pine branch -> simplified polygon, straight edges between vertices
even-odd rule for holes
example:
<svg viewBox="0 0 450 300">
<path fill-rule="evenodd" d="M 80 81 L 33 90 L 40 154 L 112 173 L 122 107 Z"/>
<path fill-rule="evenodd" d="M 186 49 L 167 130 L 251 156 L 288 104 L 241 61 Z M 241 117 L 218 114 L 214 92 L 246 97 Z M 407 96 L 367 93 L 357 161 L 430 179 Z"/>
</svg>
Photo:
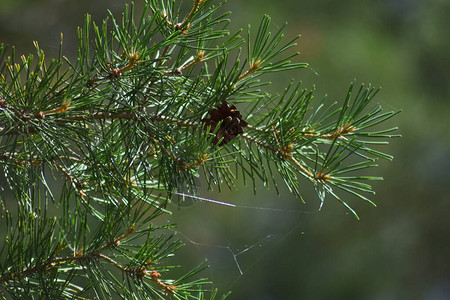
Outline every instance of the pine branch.
<svg viewBox="0 0 450 300">
<path fill-rule="evenodd" d="M 120 241 L 124 239 L 130 235 L 134 230 L 134 228 L 130 228 L 127 233 L 117 238 L 101 247 L 97 251 L 90 253 L 83 253 L 79 251 L 74 252 L 74 254 L 70 256 L 50 258 L 41 263 L 29 268 L 13 273 L 8 273 L 0 277 L 0 283 L 3 283 L 9 281 L 26 277 L 39 272 L 48 272 L 57 265 L 61 265 L 68 262 L 73 263 L 78 263 L 76 262 L 92 259 L 102 258 L 104 260 L 111 263 L 116 267 L 122 271 L 127 272 L 128 270 L 124 267 L 119 264 L 101 253 L 106 249 L 116 246 L 120 246 Z M 58 248 L 56 252 L 63 250 Z"/>
<path fill-rule="evenodd" d="M 233 187 L 236 177 L 240 175 L 255 188 L 257 179 L 278 189 L 278 174 L 294 195 L 303 200 L 299 181 L 306 178 L 316 190 L 322 207 L 327 195 L 334 197 L 357 216 L 348 203 L 348 194 L 373 204 L 365 195 L 374 193 L 367 181 L 381 179 L 366 174 L 377 158 L 392 159 L 390 155 L 380 151 L 379 145 L 387 144 L 387 138 L 396 137 L 395 128 L 381 127 L 398 112 L 383 112 L 381 106 L 372 103 L 377 91 L 370 86 L 355 90 L 353 82 L 343 100 L 331 105 L 313 102 L 314 90 L 303 89 L 292 81 L 281 95 L 271 95 L 265 91 L 264 74 L 306 68 L 307 64 L 297 62 L 296 38 L 286 41 L 283 35 L 284 26 L 272 33 L 269 16 L 265 16 L 256 32 L 248 26 L 246 40 L 226 29 L 228 13 L 220 14 L 210 0 L 195 0 L 187 12 L 180 12 L 174 1 L 148 0 L 140 16 L 135 16 L 133 3 L 126 7 L 120 19 L 111 14 L 100 24 L 94 23 L 88 14 L 78 33 L 77 53 L 74 59 L 62 55 L 62 34 L 58 58 L 47 60 L 43 51 L 35 41 L 36 54 L 17 58 L 14 50 L 0 44 L 0 166 L 7 175 L 7 182 L 3 188 L 14 195 L 3 203 L 2 221 L 9 230 L 0 251 L 0 283 L 6 292 L 26 298 L 34 292 L 52 298 L 95 297 L 110 298 L 117 294 L 127 297 L 165 298 L 169 295 L 177 299 L 204 298 L 205 279 L 189 279 L 205 268 L 202 264 L 177 279 L 169 279 L 172 266 L 165 260 L 183 245 L 164 234 L 154 237 L 154 218 L 170 212 L 165 207 L 175 194 L 196 193 L 198 177 L 202 177 L 210 188 Z M 14 216 L 8 207 L 12 202 L 18 209 Z M 238 48 L 247 41 L 246 51 Z"/>
</svg>

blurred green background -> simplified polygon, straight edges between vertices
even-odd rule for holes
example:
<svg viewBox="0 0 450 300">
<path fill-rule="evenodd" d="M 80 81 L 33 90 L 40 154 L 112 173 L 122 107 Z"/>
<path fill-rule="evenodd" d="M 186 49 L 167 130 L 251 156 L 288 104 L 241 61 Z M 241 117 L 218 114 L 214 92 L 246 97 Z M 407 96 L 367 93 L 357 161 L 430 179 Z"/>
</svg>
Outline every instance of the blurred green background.
<svg viewBox="0 0 450 300">
<path fill-rule="evenodd" d="M 343 100 L 349 83 L 354 80 L 383 87 L 376 99 L 388 110 L 404 110 L 388 125 L 399 126 L 403 138 L 393 140 L 385 150 L 395 156 L 394 162 L 380 161 L 381 167 L 375 173 L 384 177 L 386 181 L 373 184 L 377 193 L 372 199 L 379 205 L 374 208 L 360 201 L 350 201 L 361 217 L 359 222 L 329 198 L 321 212 L 317 211 L 319 202 L 308 183 L 304 185 L 306 205 L 292 198 L 285 189 L 279 198 L 274 192 L 259 188 L 255 197 L 251 188 L 239 187 L 239 193 L 226 191 L 220 195 L 204 191 L 203 196 L 241 205 L 235 208 L 199 202 L 176 209 L 172 222 L 177 222 L 179 237 L 187 243 L 177 256 L 176 261 L 188 269 L 207 257 L 211 266 L 204 274 L 217 283 L 221 291 L 232 290 L 231 299 L 422 299 L 432 300 L 450 299 L 450 137 L 450 34 L 450 0 L 382 0 L 378 1 L 284 0 L 271 1 L 253 0 L 229 0 L 224 9 L 232 11 L 232 29 L 245 28 L 249 23 L 256 27 L 264 14 L 272 15 L 274 30 L 287 21 L 286 34 L 291 37 L 301 33 L 298 49 L 302 54 L 301 60 L 309 63 L 311 68 L 274 76 L 272 91 L 281 90 L 294 78 L 310 88 L 315 84 L 317 99 L 327 94 L 330 99 Z M 0 42 L 17 46 L 17 54 L 33 52 L 32 40 L 37 40 L 49 57 L 57 53 L 60 33 L 64 33 L 65 54 L 69 57 L 75 53 L 76 27 L 82 24 L 84 13 L 89 12 L 97 22 L 107 16 L 106 9 L 110 9 L 117 15 L 128 1 L 0 0 Z"/>
</svg>

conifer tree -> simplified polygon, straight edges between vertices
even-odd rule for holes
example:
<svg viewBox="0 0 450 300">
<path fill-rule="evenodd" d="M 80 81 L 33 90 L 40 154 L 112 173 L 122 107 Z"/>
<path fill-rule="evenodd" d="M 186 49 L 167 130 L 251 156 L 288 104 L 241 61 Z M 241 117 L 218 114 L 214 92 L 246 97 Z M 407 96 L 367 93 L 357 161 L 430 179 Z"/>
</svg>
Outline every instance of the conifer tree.
<svg viewBox="0 0 450 300">
<path fill-rule="evenodd" d="M 63 55 L 62 34 L 59 55 L 54 58 L 46 57 L 36 41 L 34 55 L 17 56 L 13 47 L 0 45 L 0 164 L 3 176 L 1 183 L 0 293 L 4 298 L 95 299 L 123 298 L 128 299 L 214 299 L 217 294 L 201 273 L 205 263 L 189 270 L 189 262 L 181 267 L 185 275 L 173 278 L 170 258 L 183 245 L 166 226 L 156 225 L 170 213 L 166 205 L 181 195 L 195 195 L 198 179 L 205 181 L 209 188 L 233 187 L 237 178 L 254 187 L 257 181 L 276 189 L 281 182 L 302 201 L 300 184 L 306 180 L 317 190 L 319 207 L 329 197 L 334 198 L 358 217 L 348 203 L 349 196 L 374 204 L 367 196 L 373 193 L 368 181 L 382 179 L 367 174 L 379 158 L 391 160 L 391 156 L 380 151 L 379 144 L 386 144 L 396 129 L 381 127 L 397 112 L 385 112 L 372 100 L 378 91 L 370 86 L 356 87 L 353 82 L 342 101 L 329 105 L 324 101 L 312 102 L 314 90 L 303 89 L 299 83 L 292 81 L 280 95 L 271 95 L 265 89 L 264 74 L 306 68 L 308 64 L 296 62 L 295 39 L 286 40 L 281 29 L 272 29 L 268 15 L 263 17 L 259 27 L 231 34 L 227 29 L 229 15 L 220 13 L 221 4 L 213 5 L 211 0 L 194 0 L 189 11 L 181 11 L 179 2 L 167 0 L 147 0 L 142 13 L 136 16 L 133 4 L 126 6 L 121 17 L 111 15 L 98 25 L 87 15 L 82 27 L 78 28 L 78 46 L 75 60 Z"/>
</svg>

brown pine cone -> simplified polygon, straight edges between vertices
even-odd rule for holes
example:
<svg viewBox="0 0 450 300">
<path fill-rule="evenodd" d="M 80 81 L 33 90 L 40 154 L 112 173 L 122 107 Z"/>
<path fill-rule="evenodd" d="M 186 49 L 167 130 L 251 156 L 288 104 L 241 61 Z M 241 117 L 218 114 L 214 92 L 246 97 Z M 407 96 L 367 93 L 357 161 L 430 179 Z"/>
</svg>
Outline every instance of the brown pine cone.
<svg viewBox="0 0 450 300">
<path fill-rule="evenodd" d="M 204 124 L 205 131 L 210 126 L 212 131 L 215 129 L 219 122 L 223 121 L 222 122 L 212 142 L 216 145 L 222 137 L 223 139 L 219 145 L 220 146 L 224 145 L 228 143 L 238 135 L 243 133 L 243 128 L 245 128 L 248 124 L 242 117 L 241 113 L 235 108 L 237 107 L 233 105 L 230 107 L 226 101 L 223 101 L 221 105 L 217 108 L 209 110 L 210 117 L 202 120 Z"/>
</svg>

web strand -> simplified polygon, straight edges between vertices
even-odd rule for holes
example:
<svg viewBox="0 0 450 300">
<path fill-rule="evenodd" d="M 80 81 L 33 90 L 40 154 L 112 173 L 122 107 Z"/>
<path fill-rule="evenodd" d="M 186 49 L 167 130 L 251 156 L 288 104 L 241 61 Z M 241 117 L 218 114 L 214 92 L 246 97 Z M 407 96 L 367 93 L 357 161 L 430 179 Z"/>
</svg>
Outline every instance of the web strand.
<svg viewBox="0 0 450 300">
<path fill-rule="evenodd" d="M 175 195 L 181 196 L 184 198 L 189 198 L 197 200 L 208 203 L 216 204 L 229 207 L 236 208 L 246 209 L 259 210 L 274 212 L 286 213 L 303 214 L 312 214 L 318 212 L 319 210 L 308 211 L 288 209 L 275 208 L 265 207 L 254 206 L 238 205 L 227 202 L 221 201 L 216 200 L 198 196 L 182 193 L 174 192 Z"/>
</svg>

